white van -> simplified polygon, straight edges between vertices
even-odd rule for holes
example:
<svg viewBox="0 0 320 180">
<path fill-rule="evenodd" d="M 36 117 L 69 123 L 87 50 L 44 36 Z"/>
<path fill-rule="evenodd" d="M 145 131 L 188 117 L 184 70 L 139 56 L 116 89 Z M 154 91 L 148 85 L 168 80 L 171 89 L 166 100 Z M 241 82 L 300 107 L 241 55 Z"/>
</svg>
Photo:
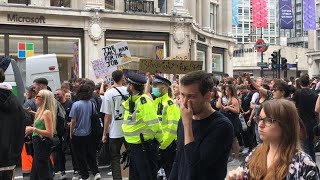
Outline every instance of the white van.
<svg viewBox="0 0 320 180">
<path fill-rule="evenodd" d="M 59 71 L 59 68 L 56 55 L 54 54 L 48 54 L 44 55 L 34 56 L 26 59 L 26 85 L 28 86 L 32 85 L 34 80 L 38 78 L 46 78 L 48 81 L 48 85 L 52 90 L 52 92 L 54 92 L 61 87 Z"/>
</svg>

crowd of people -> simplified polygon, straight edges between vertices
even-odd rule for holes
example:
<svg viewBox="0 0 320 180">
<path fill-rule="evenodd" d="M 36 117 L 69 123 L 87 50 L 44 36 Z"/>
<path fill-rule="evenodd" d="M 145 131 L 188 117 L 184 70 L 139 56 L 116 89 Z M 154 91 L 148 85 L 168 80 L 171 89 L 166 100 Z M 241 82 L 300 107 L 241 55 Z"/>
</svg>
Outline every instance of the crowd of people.
<svg viewBox="0 0 320 180">
<path fill-rule="evenodd" d="M 4 70 L 0 68 L 0 132 L 7 136 L 0 135 L 0 179 L 11 179 L 21 156 L 23 173 L 30 173 L 30 180 L 50 180 L 59 171 L 61 179 L 66 179 L 66 151 L 71 154 L 74 173 L 73 180 L 90 178 L 89 172 L 93 174 L 94 180 L 101 179 L 97 158 L 102 149 L 110 155 L 111 173 L 114 180 L 122 180 L 121 165 L 129 168 L 129 180 L 150 180 L 163 179 L 176 180 L 209 179 L 278 179 L 320 179 L 319 169 L 316 164 L 315 147 L 315 137 L 320 135 L 320 127 L 318 123 L 318 114 L 320 110 L 320 83 L 317 78 L 311 80 L 307 74 L 299 78 L 282 79 L 250 78 L 246 73 L 232 78 L 225 74 L 220 82 L 210 74 L 203 71 L 190 72 L 178 79 L 170 80 L 159 75 L 141 74 L 116 70 L 112 74 L 112 82 L 102 82 L 96 85 L 92 80 L 84 78 L 62 83 L 61 87 L 52 93 L 46 78 L 35 79 L 32 86 L 26 88 L 26 99 L 23 105 L 19 105 L 12 93 L 12 87 L 4 81 Z M 227 172 L 228 163 L 242 164 L 238 169 Z M 28 163 L 32 165 L 28 168 Z"/>
</svg>

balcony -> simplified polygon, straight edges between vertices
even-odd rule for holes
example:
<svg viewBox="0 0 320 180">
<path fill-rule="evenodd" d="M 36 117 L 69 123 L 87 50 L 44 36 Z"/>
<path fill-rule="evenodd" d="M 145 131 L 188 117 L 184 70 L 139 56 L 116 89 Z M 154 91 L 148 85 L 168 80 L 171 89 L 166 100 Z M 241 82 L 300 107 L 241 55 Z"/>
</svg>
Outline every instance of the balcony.
<svg viewBox="0 0 320 180">
<path fill-rule="evenodd" d="M 154 1 L 136 0 L 124 0 L 125 8 L 125 12 L 128 13 L 141 13 L 150 14 L 154 14 Z"/>
</svg>

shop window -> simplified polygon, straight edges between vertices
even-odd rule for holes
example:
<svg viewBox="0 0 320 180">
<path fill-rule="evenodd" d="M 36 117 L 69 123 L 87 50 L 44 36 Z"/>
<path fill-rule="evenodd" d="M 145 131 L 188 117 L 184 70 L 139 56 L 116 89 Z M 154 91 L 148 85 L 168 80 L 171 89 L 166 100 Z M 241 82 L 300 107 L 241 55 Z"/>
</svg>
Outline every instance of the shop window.
<svg viewBox="0 0 320 180">
<path fill-rule="evenodd" d="M 5 55 L 5 51 L 4 46 L 5 48 L 4 41 L 4 35 L 0 35 L 0 56 L 4 56 Z"/>
<path fill-rule="evenodd" d="M 158 58 L 157 57 L 157 51 L 162 48 L 163 50 L 163 58 L 167 57 L 166 56 L 166 45 L 165 41 L 154 41 L 134 40 L 129 40 L 111 39 L 107 39 L 106 41 L 106 45 L 109 45 L 117 43 L 117 42 L 126 41 L 128 45 L 131 56 L 133 57 L 145 59 L 160 59 Z"/>
<path fill-rule="evenodd" d="M 197 50 L 197 59 L 198 61 L 202 61 L 203 63 L 202 70 L 205 70 L 205 64 L 206 52 L 205 51 Z"/>
<path fill-rule="evenodd" d="M 105 0 L 105 9 L 114 10 L 115 8 L 115 0 Z"/>
<path fill-rule="evenodd" d="M 50 6 L 61 7 L 70 7 L 70 0 L 50 0 Z"/>
<path fill-rule="evenodd" d="M 29 57 L 43 54 L 43 37 L 41 36 L 25 36 L 9 35 L 9 55 L 11 55 L 13 59 L 15 59 L 20 70 L 24 84 L 26 84 L 26 58 Z M 21 44 L 25 44 L 25 45 L 19 47 L 19 43 Z"/>
<path fill-rule="evenodd" d="M 223 55 L 221 54 L 217 54 L 213 53 L 212 56 L 212 71 L 217 72 L 223 72 Z"/>
<path fill-rule="evenodd" d="M 80 38 L 55 37 L 48 37 L 48 52 L 49 54 L 53 53 L 57 55 L 58 62 L 60 74 L 60 78 L 61 82 L 74 78 L 79 77 L 79 73 L 81 69 L 81 42 Z"/>
<path fill-rule="evenodd" d="M 32 0 L 8 0 L 8 3 L 19 4 L 24 4 L 29 5 L 31 1 Z"/>
</svg>

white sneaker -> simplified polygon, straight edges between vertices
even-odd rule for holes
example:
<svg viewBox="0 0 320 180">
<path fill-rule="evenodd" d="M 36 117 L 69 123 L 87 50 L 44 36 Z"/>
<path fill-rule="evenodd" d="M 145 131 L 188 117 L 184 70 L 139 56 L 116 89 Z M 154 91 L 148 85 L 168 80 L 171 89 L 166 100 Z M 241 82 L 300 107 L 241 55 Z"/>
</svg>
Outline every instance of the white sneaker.
<svg viewBox="0 0 320 180">
<path fill-rule="evenodd" d="M 250 153 L 249 152 L 249 148 L 244 148 L 242 152 L 244 154 Z"/>
<path fill-rule="evenodd" d="M 94 179 L 95 180 L 100 180 L 101 178 L 101 174 L 100 173 L 96 173 Z"/>
<path fill-rule="evenodd" d="M 79 174 L 74 174 L 73 178 L 71 179 L 74 180 L 79 180 L 79 176 L 80 178 Z"/>
<path fill-rule="evenodd" d="M 112 176 L 112 171 L 111 171 L 107 173 L 108 176 Z"/>
</svg>

